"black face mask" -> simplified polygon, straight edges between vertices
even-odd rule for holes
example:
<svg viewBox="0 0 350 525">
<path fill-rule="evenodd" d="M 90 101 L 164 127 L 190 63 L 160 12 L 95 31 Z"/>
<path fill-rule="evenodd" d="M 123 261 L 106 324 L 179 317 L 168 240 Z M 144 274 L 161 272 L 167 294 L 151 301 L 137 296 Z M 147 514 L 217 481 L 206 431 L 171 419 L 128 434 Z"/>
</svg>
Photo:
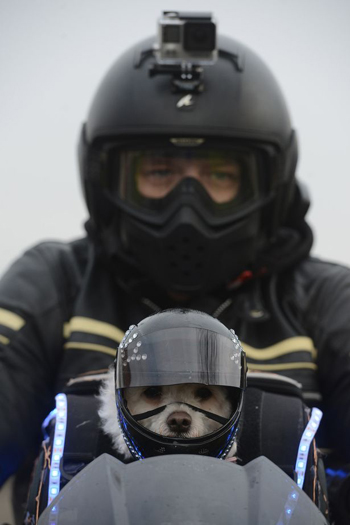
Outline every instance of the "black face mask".
<svg viewBox="0 0 350 525">
<path fill-rule="evenodd" d="M 256 148 L 245 148 L 219 141 L 209 140 L 199 148 L 178 148 L 170 145 L 169 138 L 158 141 L 112 144 L 106 147 L 103 174 L 105 199 L 118 215 L 115 226 L 107 229 L 104 241 L 108 252 L 118 239 L 117 256 L 135 264 L 141 273 L 164 290 L 192 295 L 213 290 L 221 285 L 227 286 L 244 271 L 252 267 L 265 240 L 261 218 L 261 211 L 271 198 L 264 175 L 267 152 Z M 148 191 L 150 186 L 159 197 L 154 199 Z M 197 170 L 196 174 L 189 169 L 187 174 L 186 166 L 194 166 Z"/>
</svg>

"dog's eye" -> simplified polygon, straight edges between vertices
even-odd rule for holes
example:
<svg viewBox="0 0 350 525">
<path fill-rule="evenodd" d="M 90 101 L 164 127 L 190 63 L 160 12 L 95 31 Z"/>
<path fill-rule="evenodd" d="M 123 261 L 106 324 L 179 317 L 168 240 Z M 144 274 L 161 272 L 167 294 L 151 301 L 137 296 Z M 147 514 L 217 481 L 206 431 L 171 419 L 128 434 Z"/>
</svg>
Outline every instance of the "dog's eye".
<svg viewBox="0 0 350 525">
<path fill-rule="evenodd" d="M 162 391 L 161 387 L 158 387 L 154 386 L 148 388 L 144 391 L 144 395 L 148 398 L 150 399 L 154 399 L 160 397 L 162 392 Z"/>
<path fill-rule="evenodd" d="M 209 399 L 212 395 L 212 393 L 210 389 L 209 388 L 201 387 L 196 392 L 196 397 L 197 397 L 201 400 L 205 400 Z"/>
</svg>

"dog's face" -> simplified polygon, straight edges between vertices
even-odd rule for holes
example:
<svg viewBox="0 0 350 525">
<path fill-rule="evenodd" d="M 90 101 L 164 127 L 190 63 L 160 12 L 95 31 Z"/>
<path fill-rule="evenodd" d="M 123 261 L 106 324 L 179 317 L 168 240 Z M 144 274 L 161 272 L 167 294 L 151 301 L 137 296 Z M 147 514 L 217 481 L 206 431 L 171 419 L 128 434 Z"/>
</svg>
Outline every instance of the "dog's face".
<svg viewBox="0 0 350 525">
<path fill-rule="evenodd" d="M 225 418 L 230 418 L 232 411 L 232 407 L 226 388 L 218 386 L 210 386 L 199 384 L 181 384 L 183 385 L 160 386 L 125 388 L 124 395 L 131 415 L 137 415 L 157 408 L 166 405 L 165 409 L 158 414 L 140 421 L 141 424 L 150 430 L 164 436 L 182 438 L 196 438 L 210 433 L 220 428 L 221 424 L 208 418 L 203 414 L 192 409 L 184 403 L 192 405 Z"/>
</svg>

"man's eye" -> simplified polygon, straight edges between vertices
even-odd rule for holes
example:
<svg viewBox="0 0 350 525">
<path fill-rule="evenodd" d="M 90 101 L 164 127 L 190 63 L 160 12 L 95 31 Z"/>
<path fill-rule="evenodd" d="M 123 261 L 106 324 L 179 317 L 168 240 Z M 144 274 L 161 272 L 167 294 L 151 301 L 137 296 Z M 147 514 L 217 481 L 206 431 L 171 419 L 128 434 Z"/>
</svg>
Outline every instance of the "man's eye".
<svg viewBox="0 0 350 525">
<path fill-rule="evenodd" d="M 225 181 L 234 182 L 238 181 L 238 176 L 235 174 L 228 172 L 220 171 L 216 171 L 211 174 L 211 176 L 214 180 L 221 181 Z"/>
<path fill-rule="evenodd" d="M 162 391 L 161 387 L 150 387 L 144 391 L 144 395 L 149 399 L 155 399 L 161 396 Z"/>
<path fill-rule="evenodd" d="M 201 387 L 196 392 L 196 397 L 203 401 L 209 399 L 211 396 L 212 398 L 212 393 L 210 389 L 209 388 Z"/>
<path fill-rule="evenodd" d="M 145 175 L 146 177 L 150 177 L 165 178 L 171 176 L 172 174 L 171 170 L 167 169 L 153 169 L 146 172 L 145 171 Z"/>
</svg>

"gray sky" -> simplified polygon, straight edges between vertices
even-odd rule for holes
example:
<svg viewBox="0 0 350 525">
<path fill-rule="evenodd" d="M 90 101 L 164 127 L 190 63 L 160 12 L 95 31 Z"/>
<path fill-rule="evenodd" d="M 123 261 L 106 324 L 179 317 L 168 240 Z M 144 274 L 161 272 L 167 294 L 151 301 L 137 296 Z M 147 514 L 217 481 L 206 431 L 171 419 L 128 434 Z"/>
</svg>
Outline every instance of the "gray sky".
<svg viewBox="0 0 350 525">
<path fill-rule="evenodd" d="M 1 238 L 0 273 L 25 249 L 42 240 L 51 239 L 69 240 L 83 235 L 86 212 L 81 193 L 76 158 L 76 145 L 81 126 L 98 83 L 115 58 L 127 47 L 142 38 L 155 33 L 157 19 L 163 9 L 188 10 L 188 1 L 180 0 L 169 4 L 156 0 L 130 0 L 126 2 L 106 0 L 0 0 L 0 157 L 1 191 L 0 232 Z M 294 125 L 298 132 L 300 148 L 299 176 L 309 187 L 313 203 L 309 218 L 316 235 L 313 254 L 350 265 L 350 250 L 348 230 L 350 219 L 349 129 L 350 125 L 350 4 L 349 0 L 217 0 L 213 2 L 192 0 L 190 10 L 212 11 L 217 19 L 220 32 L 238 39 L 250 47 L 266 61 L 279 81 L 289 104 Z"/>
</svg>

